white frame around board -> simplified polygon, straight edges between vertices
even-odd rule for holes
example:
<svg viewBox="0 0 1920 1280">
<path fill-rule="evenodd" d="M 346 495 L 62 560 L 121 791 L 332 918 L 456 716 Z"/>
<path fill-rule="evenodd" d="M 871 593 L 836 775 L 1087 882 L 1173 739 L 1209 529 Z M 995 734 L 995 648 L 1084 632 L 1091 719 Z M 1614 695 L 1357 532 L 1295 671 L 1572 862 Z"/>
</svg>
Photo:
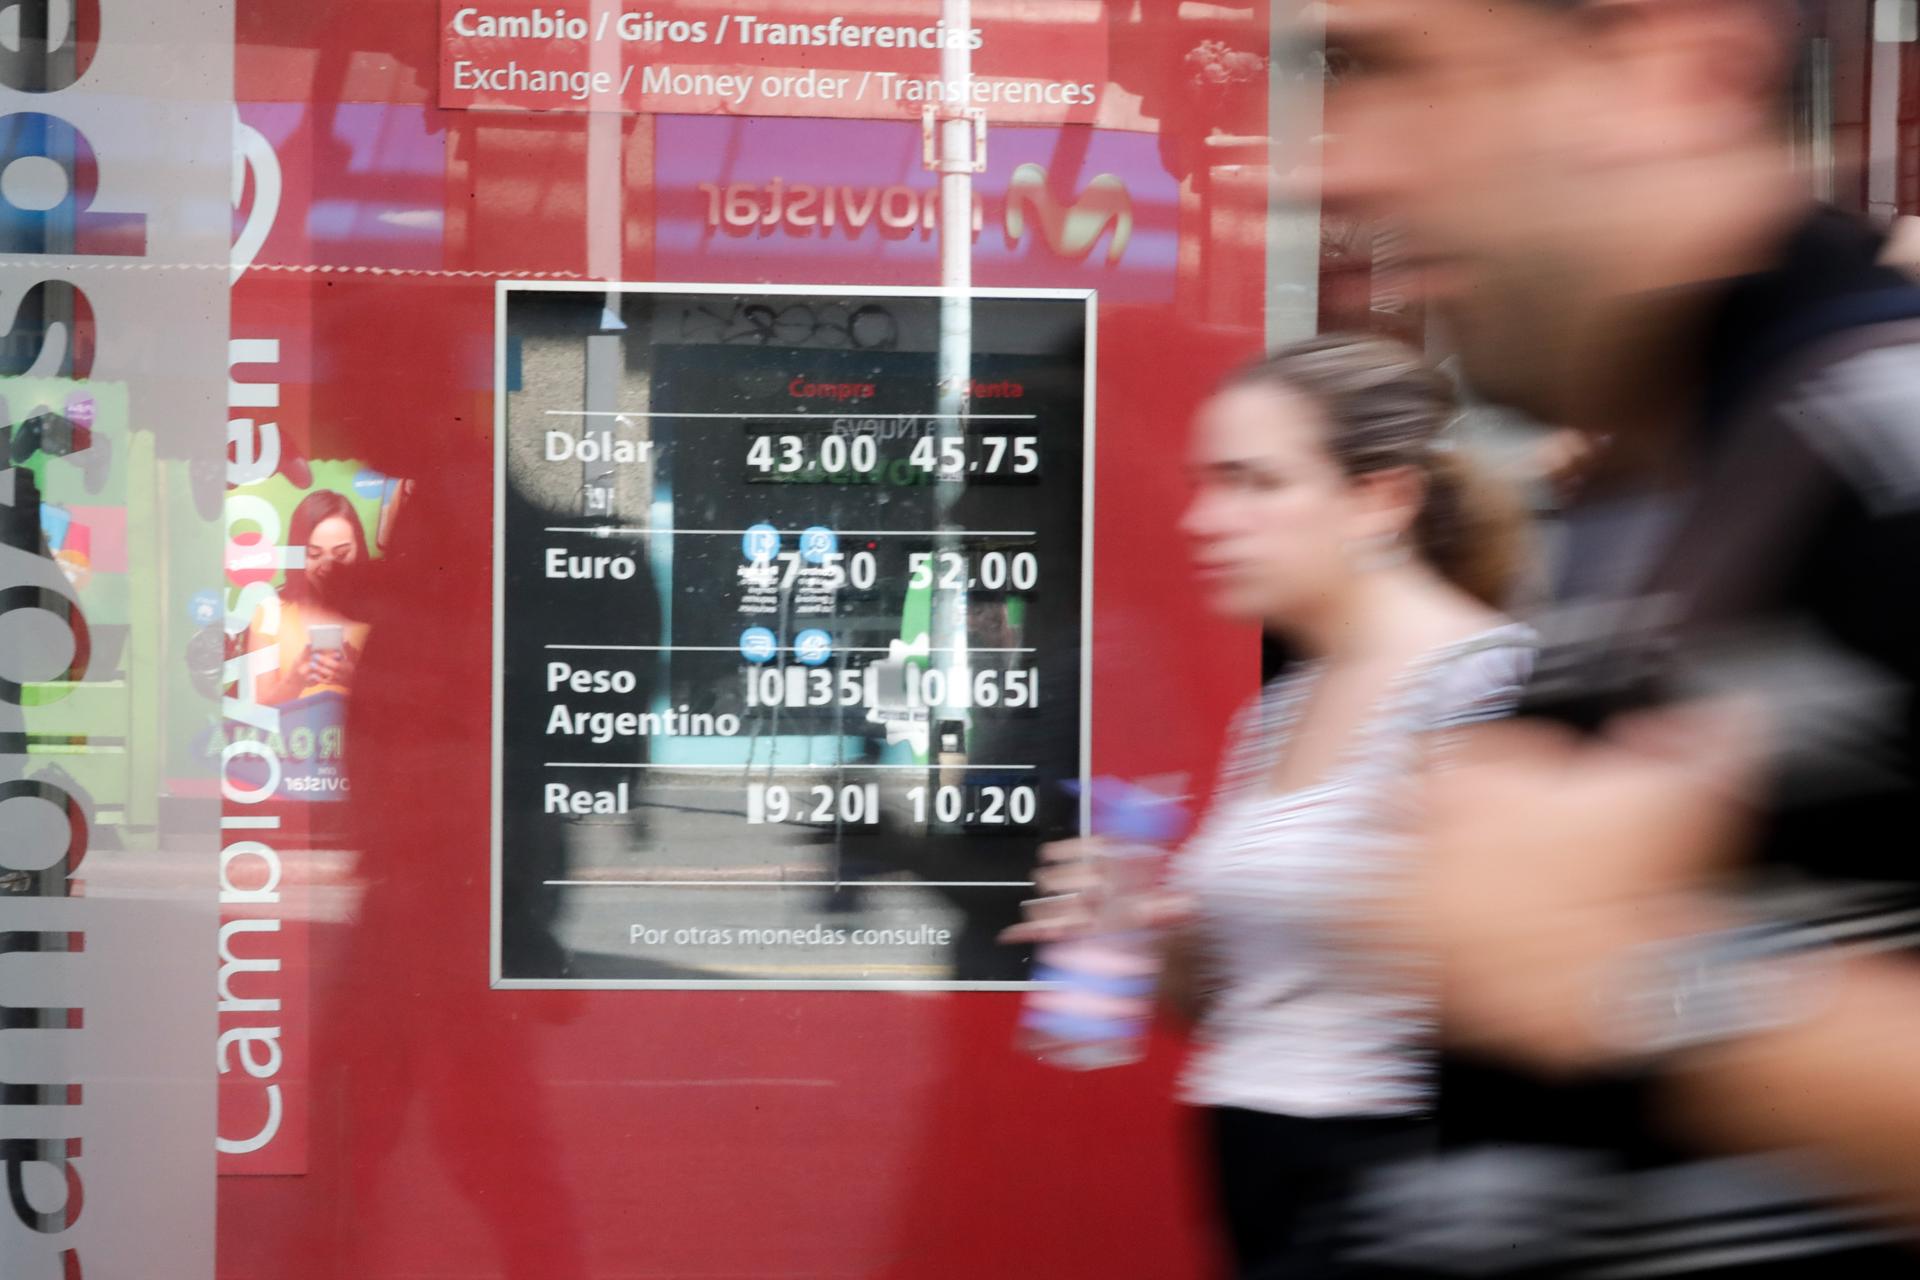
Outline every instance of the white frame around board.
<svg viewBox="0 0 1920 1280">
<path fill-rule="evenodd" d="M 509 297 L 516 292 L 685 295 L 782 295 L 814 297 L 939 299 L 960 296 L 984 300 L 1078 300 L 1085 308 L 1081 561 L 1080 778 L 1082 783 L 1079 822 L 1082 832 L 1089 826 L 1091 760 L 1096 417 L 1097 291 L 1073 289 L 947 289 L 936 287 L 729 283 L 550 281 L 503 279 L 496 282 L 495 305 L 493 452 L 494 483 L 490 748 L 490 873 L 489 986 L 503 990 L 661 990 L 1020 991 L 1040 985 L 1029 981 L 846 980 L 834 979 L 515 979 L 501 977 L 501 923 L 504 828 L 501 802 L 504 767 L 505 514 L 507 425 L 506 348 Z"/>
</svg>

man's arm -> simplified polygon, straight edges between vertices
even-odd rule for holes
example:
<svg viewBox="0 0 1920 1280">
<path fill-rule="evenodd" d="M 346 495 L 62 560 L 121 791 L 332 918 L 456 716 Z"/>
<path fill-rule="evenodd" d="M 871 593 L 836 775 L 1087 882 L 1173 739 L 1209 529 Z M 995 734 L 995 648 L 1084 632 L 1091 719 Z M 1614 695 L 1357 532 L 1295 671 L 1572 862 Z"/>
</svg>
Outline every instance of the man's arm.
<svg viewBox="0 0 1920 1280">
<path fill-rule="evenodd" d="M 1652 1076 L 1676 1136 L 1727 1150 L 1798 1149 L 1830 1162 L 1843 1181 L 1907 1217 L 1920 1221 L 1920 1094 L 1920 962 L 1890 957 L 1836 962 L 1789 955 L 1766 961 L 1788 978 L 1786 1016 L 1715 1039 L 1709 1018 L 1704 1042 L 1651 1057 L 1619 1036 L 1615 1013 L 1625 998 L 1675 1015 L 1681 1040 L 1702 1030 L 1686 1025 L 1681 1002 L 1659 984 L 1634 992 L 1645 954 L 1697 945 L 1743 923 L 1715 885 L 1718 872 L 1747 846 L 1753 813 L 1746 796 L 1768 738 L 1744 707 L 1673 709 L 1617 723 L 1608 737 L 1587 740 L 1553 726 L 1521 722 L 1480 727 L 1430 784 L 1427 880 L 1416 908 L 1443 976 L 1443 1029 L 1452 1042 L 1546 1075 L 1568 1077 L 1628 1071 Z"/>
<path fill-rule="evenodd" d="M 1829 1160 L 1853 1186 L 1907 1218 L 1920 1220 L 1920 1092 L 1913 1078 L 1920 1061 L 1920 964 L 1888 957 L 1848 962 L 1830 974 L 1815 977 L 1817 1006 L 1805 1017 L 1779 1029 L 1679 1056 L 1666 1076 L 1664 1095 L 1675 1130 L 1715 1147 L 1805 1149 Z"/>
</svg>

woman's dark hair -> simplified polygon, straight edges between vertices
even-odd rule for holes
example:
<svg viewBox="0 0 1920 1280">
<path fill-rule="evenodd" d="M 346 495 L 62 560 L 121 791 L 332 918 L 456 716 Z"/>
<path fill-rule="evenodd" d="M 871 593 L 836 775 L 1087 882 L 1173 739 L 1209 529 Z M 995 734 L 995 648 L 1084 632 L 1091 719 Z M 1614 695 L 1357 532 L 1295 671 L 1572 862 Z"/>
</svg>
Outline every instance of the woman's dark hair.
<svg viewBox="0 0 1920 1280">
<path fill-rule="evenodd" d="M 1418 471 L 1424 482 L 1424 497 L 1412 531 L 1417 553 L 1443 577 L 1486 604 L 1505 605 L 1520 576 L 1525 554 L 1525 518 L 1518 496 L 1467 458 L 1443 433 L 1459 413 L 1453 383 L 1414 349 L 1397 340 L 1362 333 L 1330 333 L 1283 347 L 1228 377 L 1225 387 L 1265 386 L 1302 397 L 1321 411 L 1327 421 L 1327 452 L 1350 479 L 1402 467 Z"/>
<path fill-rule="evenodd" d="M 319 489 L 308 494 L 295 508 L 289 520 L 286 546 L 304 551 L 315 529 L 326 520 L 336 517 L 346 520 L 353 532 L 356 562 L 366 562 L 369 552 L 361 519 L 350 499 L 335 490 Z M 288 567 L 281 594 L 284 599 L 298 601 L 312 599 L 314 592 L 302 561 L 301 567 Z"/>
</svg>

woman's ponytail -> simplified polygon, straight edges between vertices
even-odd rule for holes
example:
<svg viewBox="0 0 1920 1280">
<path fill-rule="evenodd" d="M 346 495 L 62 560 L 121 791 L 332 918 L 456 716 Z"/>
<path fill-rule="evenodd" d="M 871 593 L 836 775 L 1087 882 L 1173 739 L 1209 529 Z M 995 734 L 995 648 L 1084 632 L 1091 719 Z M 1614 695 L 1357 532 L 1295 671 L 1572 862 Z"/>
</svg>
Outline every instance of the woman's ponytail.
<svg viewBox="0 0 1920 1280">
<path fill-rule="evenodd" d="M 1459 414 L 1453 384 L 1412 348 L 1396 340 L 1367 334 L 1331 333 L 1286 346 L 1230 377 L 1227 385 L 1267 385 L 1302 396 L 1320 408 L 1328 419 L 1328 452 L 1350 479 L 1405 466 L 1424 478 L 1425 496 L 1411 532 L 1417 552 L 1441 576 L 1486 604 L 1506 605 L 1524 565 L 1526 518 L 1519 497 L 1442 435 Z"/>
<path fill-rule="evenodd" d="M 1426 494 L 1413 531 L 1420 554 L 1441 576 L 1474 598 L 1496 607 L 1508 606 L 1525 564 L 1527 516 L 1518 494 L 1469 454 L 1457 447 L 1431 448 L 1424 472 Z"/>
</svg>

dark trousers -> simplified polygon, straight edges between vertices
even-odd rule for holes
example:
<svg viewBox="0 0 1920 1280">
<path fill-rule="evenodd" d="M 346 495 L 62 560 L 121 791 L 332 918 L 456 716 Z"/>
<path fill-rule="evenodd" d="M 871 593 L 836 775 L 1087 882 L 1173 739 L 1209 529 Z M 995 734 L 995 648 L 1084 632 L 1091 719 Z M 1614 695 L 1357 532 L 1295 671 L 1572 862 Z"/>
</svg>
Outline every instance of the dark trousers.
<svg viewBox="0 0 1920 1280">
<path fill-rule="evenodd" d="M 1239 1280 L 1346 1280 L 1369 1273 L 1344 1255 L 1351 1238 L 1351 1197 L 1369 1170 L 1417 1154 L 1430 1143 L 1429 1122 L 1413 1117 L 1304 1118 L 1231 1108 L 1207 1109 L 1216 1161 L 1219 1201 Z"/>
</svg>

